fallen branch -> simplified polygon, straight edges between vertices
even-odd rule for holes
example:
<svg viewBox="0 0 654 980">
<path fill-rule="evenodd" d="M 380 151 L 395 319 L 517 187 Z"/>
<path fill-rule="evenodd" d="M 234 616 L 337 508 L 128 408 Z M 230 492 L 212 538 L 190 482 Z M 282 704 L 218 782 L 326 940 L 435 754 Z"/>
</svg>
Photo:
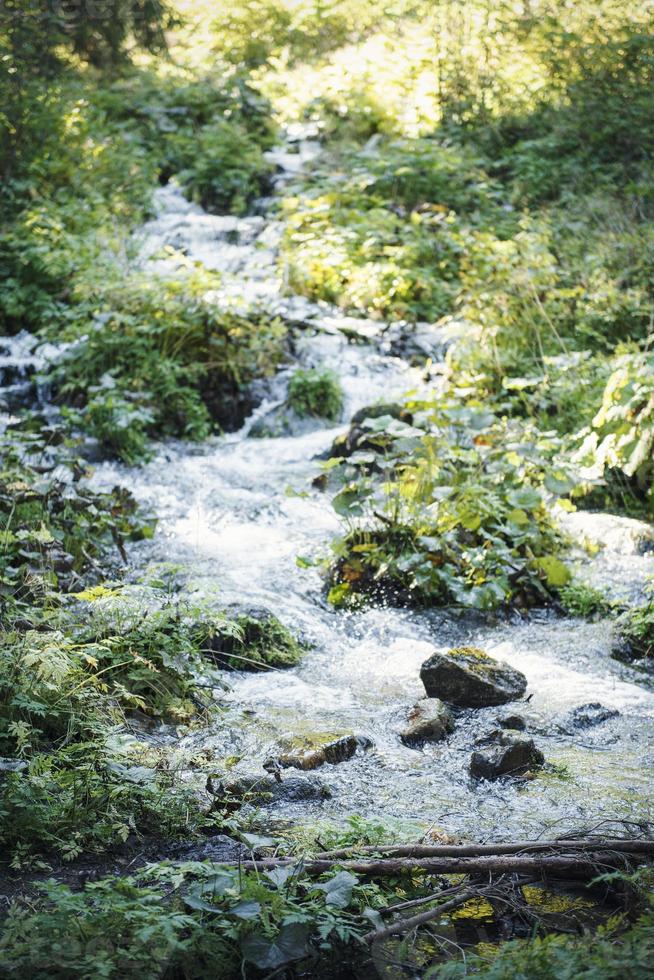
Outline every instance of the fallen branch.
<svg viewBox="0 0 654 980">
<path fill-rule="evenodd" d="M 568 852 L 575 851 L 594 850 L 649 854 L 654 855 L 654 840 L 647 839 L 603 838 L 586 838 L 534 841 L 523 841 L 510 843 L 450 845 L 446 844 L 430 845 L 425 844 L 383 845 L 344 848 L 337 850 L 321 852 L 315 855 L 315 860 L 336 860 L 341 858 L 352 859 L 355 854 L 369 854 L 398 857 L 455 857 L 493 855 L 509 855 L 539 851 L 551 852 L 561 850 Z"/>
<path fill-rule="evenodd" d="M 321 874 L 333 870 L 335 866 L 363 875 L 374 876 L 386 876 L 421 870 L 429 873 L 477 875 L 500 873 L 551 874 L 567 874 L 593 877 L 605 870 L 621 870 L 629 867 L 629 853 L 602 850 L 595 852 L 582 852 L 578 854 L 510 855 L 495 855 L 472 857 L 460 857 L 452 856 L 417 858 L 397 857 L 366 860 L 309 860 L 302 864 L 303 871 L 309 874 Z M 288 859 L 268 858 L 241 863 L 244 870 L 266 870 L 289 865 Z"/>
<path fill-rule="evenodd" d="M 386 939 L 394 935 L 400 935 L 420 926 L 448 912 L 460 907 L 473 898 L 482 897 L 484 893 L 478 889 L 468 888 L 449 901 L 439 905 L 435 908 L 408 918 L 400 919 L 384 928 L 372 931 L 363 936 L 363 940 L 369 944 Z"/>
<path fill-rule="evenodd" d="M 420 898 L 409 900 L 379 909 L 380 915 L 386 915 L 427 904 L 448 896 L 459 893 L 464 886 L 463 882 L 450 888 L 442 889 L 441 891 L 429 894 Z"/>
</svg>

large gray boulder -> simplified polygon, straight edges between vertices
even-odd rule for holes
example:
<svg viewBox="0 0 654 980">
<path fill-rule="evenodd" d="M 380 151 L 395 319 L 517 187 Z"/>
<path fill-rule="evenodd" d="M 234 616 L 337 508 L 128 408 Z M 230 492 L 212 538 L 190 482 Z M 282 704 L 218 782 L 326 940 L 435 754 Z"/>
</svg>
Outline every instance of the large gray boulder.
<svg viewBox="0 0 654 980">
<path fill-rule="evenodd" d="M 436 652 L 422 665 L 420 673 L 427 694 L 459 707 L 478 708 L 503 704 L 521 697 L 526 690 L 527 680 L 522 673 L 503 662 L 496 661 L 480 649 L 473 647 L 454 648 L 445 653 Z"/>
<path fill-rule="evenodd" d="M 409 712 L 407 718 L 408 723 L 405 729 L 400 734 L 401 741 L 406 745 L 411 747 L 418 746 L 426 742 L 440 741 L 451 732 L 454 726 L 454 720 L 450 710 L 439 698 L 424 698 L 417 702 Z"/>
</svg>

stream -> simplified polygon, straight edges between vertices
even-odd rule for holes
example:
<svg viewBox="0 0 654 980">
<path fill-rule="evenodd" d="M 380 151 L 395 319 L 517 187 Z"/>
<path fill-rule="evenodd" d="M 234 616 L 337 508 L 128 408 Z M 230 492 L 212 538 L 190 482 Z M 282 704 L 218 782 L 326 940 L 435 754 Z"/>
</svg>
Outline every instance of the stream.
<svg viewBox="0 0 654 980">
<path fill-rule="evenodd" d="M 219 605 L 265 606 L 311 645 L 301 664 L 290 671 L 224 673 L 226 688 L 214 692 L 226 712 L 214 726 L 180 735 L 165 725 L 151 736 L 186 749 L 209 749 L 216 759 L 236 759 L 231 775 L 264 775 L 262 764 L 290 738 L 317 733 L 360 735 L 362 745 L 351 760 L 292 777 L 320 781 L 324 791 L 304 800 L 281 797 L 268 808 L 270 821 L 305 823 L 357 814 L 394 824 L 477 839 L 533 838 L 607 820 L 644 820 L 651 816 L 651 775 L 654 758 L 654 694 L 647 675 L 611 658 L 611 623 L 560 618 L 546 611 L 491 623 L 474 614 L 443 610 L 414 611 L 382 606 L 355 612 L 334 611 L 325 601 L 319 571 L 298 566 L 296 558 L 322 553 L 340 526 L 327 497 L 311 485 L 323 454 L 357 409 L 438 382 L 447 339 L 439 329 L 419 324 L 412 341 L 433 358 L 429 375 L 401 356 L 407 328 L 344 316 L 340 310 L 286 294 L 276 255 L 282 229 L 268 201 L 256 214 L 242 218 L 211 215 L 189 202 L 173 182 L 155 192 L 156 216 L 140 232 L 142 272 L 164 276 L 193 261 L 223 275 L 211 299 L 235 310 L 262 309 L 282 316 L 292 327 L 295 362 L 259 388 L 261 403 L 239 432 L 209 439 L 200 446 L 176 441 L 157 445 L 154 460 L 139 469 L 115 463 L 99 464 L 92 479 L 95 487 L 125 486 L 159 517 L 155 537 L 132 547 L 133 577 L 155 562 L 180 564 L 190 578 L 191 597 Z M 460 711 L 454 733 L 445 741 L 416 750 L 398 740 L 409 709 L 424 693 L 418 669 L 434 649 L 473 644 L 523 671 L 529 682 L 526 701 L 498 708 Z M 654 567 L 651 528 L 634 521 L 605 515 L 575 514 L 567 520 L 570 533 L 601 545 L 594 558 L 581 548 L 576 553 L 580 574 L 612 594 L 637 599 Z M 507 711 L 520 712 L 549 765 L 532 781 L 474 782 L 467 772 L 473 741 Z M 288 379 L 297 365 L 337 370 L 345 392 L 345 405 L 339 425 L 291 418 L 283 410 Z M 278 190 L 314 158 L 318 146 L 296 137 L 271 155 L 279 169 Z M 620 713 L 598 725 L 575 730 L 568 713 L 592 701 Z"/>
</svg>

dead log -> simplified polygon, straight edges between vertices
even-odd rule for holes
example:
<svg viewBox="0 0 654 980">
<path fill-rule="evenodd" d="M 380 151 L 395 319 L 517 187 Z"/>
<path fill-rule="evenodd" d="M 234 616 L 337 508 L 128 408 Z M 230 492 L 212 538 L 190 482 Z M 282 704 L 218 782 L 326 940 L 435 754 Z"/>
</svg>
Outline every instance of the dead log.
<svg viewBox="0 0 654 980">
<path fill-rule="evenodd" d="M 350 859 L 359 854 L 369 854 L 398 857 L 455 857 L 493 855 L 507 855 L 538 852 L 553 852 L 563 850 L 567 852 L 588 850 L 597 851 L 613 851 L 637 854 L 654 855 L 654 840 L 647 839 L 603 838 L 585 838 L 500 843 L 451 845 L 447 844 L 424 844 L 386 845 L 354 847 L 322 852 L 315 855 L 315 860 L 325 860 Z"/>
<path fill-rule="evenodd" d="M 630 867 L 630 859 L 638 855 L 625 852 L 599 850 L 578 853 L 542 854 L 486 855 L 472 857 L 465 856 L 419 857 L 395 857 L 371 859 L 337 860 L 311 859 L 301 864 L 302 871 L 308 874 L 322 874 L 333 870 L 335 866 L 364 876 L 381 877 L 416 871 L 422 871 L 434 874 L 490 875 L 496 874 L 563 875 L 590 878 L 608 870 L 624 870 Z M 265 858 L 240 863 L 243 870 L 264 870 L 289 865 L 288 859 Z"/>
</svg>

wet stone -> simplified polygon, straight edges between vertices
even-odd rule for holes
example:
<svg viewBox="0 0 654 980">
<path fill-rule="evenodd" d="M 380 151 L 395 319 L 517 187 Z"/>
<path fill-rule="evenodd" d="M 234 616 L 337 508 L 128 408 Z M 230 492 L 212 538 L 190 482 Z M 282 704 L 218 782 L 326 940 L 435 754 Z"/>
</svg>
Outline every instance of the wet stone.
<svg viewBox="0 0 654 980">
<path fill-rule="evenodd" d="M 353 734 L 336 737 L 314 736 L 296 740 L 289 750 L 281 753 L 278 757 L 267 761 L 263 766 L 271 771 L 275 763 L 282 769 L 293 768 L 304 770 L 312 770 L 327 764 L 336 765 L 349 760 L 353 757 L 359 746 L 359 742 Z"/>
<path fill-rule="evenodd" d="M 250 803 L 257 806 L 281 802 L 312 802 L 331 798 L 332 794 L 328 785 L 316 776 L 289 776 L 281 779 L 272 775 L 258 776 L 242 776 L 225 783 L 223 787 L 216 787 L 214 794 L 218 799 L 223 793 L 226 798 L 237 799 L 242 803 Z"/>
<path fill-rule="evenodd" d="M 426 742 L 433 742 L 440 741 L 453 730 L 454 724 L 453 715 L 447 706 L 437 698 L 424 698 L 417 702 L 409 712 L 407 717 L 408 725 L 400 734 L 401 741 L 406 745 L 412 747 L 420 746 Z"/>
<path fill-rule="evenodd" d="M 231 863 L 248 856 L 248 849 L 242 844 L 225 835 L 219 834 L 199 843 L 182 843 L 170 845 L 166 852 L 166 857 L 178 860 L 193 861 L 210 861 L 216 863 Z"/>
<path fill-rule="evenodd" d="M 597 702 L 591 702 L 574 708 L 569 714 L 566 719 L 568 727 L 579 729 L 586 729 L 600 724 L 611 719 L 618 717 L 621 713 L 616 709 L 612 709 L 604 706 Z"/>
<path fill-rule="evenodd" d="M 511 736 L 503 732 L 496 734 L 493 743 L 484 748 L 473 752 L 470 763 L 470 775 L 478 779 L 494 780 L 504 776 L 519 776 L 542 766 L 545 760 L 541 751 L 537 749 L 532 739 Z"/>
<path fill-rule="evenodd" d="M 474 647 L 463 647 L 450 650 L 446 653 L 436 652 L 421 666 L 420 675 L 428 697 L 437 697 L 455 706 L 476 708 L 499 705 L 520 698 L 526 690 L 527 680 L 521 672 L 503 662 L 496 661 L 483 651 Z"/>
<path fill-rule="evenodd" d="M 515 714 L 508 714 L 506 715 L 498 716 L 497 721 L 498 726 L 503 729 L 522 731 L 526 729 L 526 721 L 522 716 Z"/>
</svg>

